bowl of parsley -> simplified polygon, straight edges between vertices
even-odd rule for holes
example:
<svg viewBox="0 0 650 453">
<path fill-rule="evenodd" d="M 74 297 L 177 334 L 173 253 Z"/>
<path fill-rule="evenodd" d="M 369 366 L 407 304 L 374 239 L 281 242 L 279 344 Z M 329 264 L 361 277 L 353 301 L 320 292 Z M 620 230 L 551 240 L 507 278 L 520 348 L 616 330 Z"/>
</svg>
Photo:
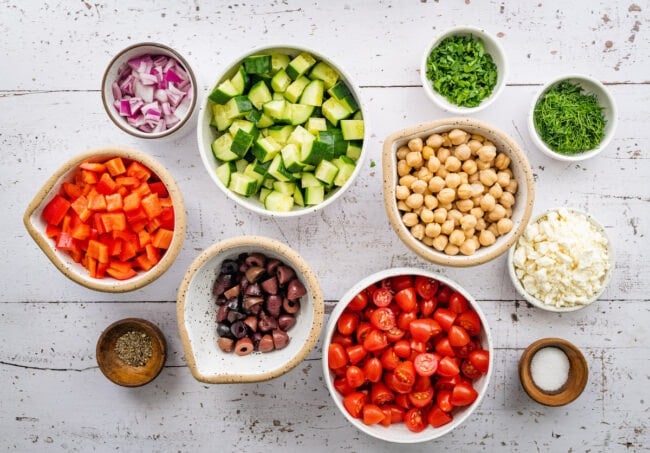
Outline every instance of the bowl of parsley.
<svg viewBox="0 0 650 453">
<path fill-rule="evenodd" d="M 434 39 L 426 49 L 421 62 L 420 75 L 423 87 L 428 97 L 439 107 L 449 112 L 461 115 L 465 115 L 477 112 L 489 106 L 499 95 L 505 86 L 507 73 L 507 64 L 505 53 L 497 40 L 484 30 L 474 27 L 462 26 L 449 29 Z"/>
<path fill-rule="evenodd" d="M 543 153 L 552 158 L 564 161 L 580 161 L 593 157 L 603 151 L 613 138 L 617 124 L 617 114 L 614 99 L 603 84 L 599 81 L 586 75 L 570 74 L 556 77 L 545 84 L 533 99 L 528 117 L 528 127 L 532 140 Z"/>
</svg>

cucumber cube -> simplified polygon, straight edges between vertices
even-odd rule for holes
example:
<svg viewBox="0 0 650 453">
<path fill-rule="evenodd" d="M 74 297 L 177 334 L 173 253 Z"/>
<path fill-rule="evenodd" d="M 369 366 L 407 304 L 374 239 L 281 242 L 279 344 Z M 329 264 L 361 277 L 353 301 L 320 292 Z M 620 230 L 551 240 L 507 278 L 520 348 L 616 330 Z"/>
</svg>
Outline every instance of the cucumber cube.
<svg viewBox="0 0 650 453">
<path fill-rule="evenodd" d="M 287 212 L 292 210 L 294 204 L 294 200 L 292 195 L 286 194 L 273 190 L 266 196 L 264 203 L 265 208 L 271 211 L 278 212 Z"/>
<path fill-rule="evenodd" d="M 298 100 L 303 92 L 305 88 L 311 81 L 306 77 L 302 76 L 292 82 L 287 88 L 284 93 L 284 96 L 289 102 L 294 103 L 298 102 Z"/>
<path fill-rule="evenodd" d="M 225 131 L 231 124 L 233 120 L 227 116 L 224 105 L 220 104 L 215 104 L 212 106 L 213 118 L 211 124 L 215 125 L 219 132 Z"/>
<path fill-rule="evenodd" d="M 330 95 L 338 100 L 344 99 L 346 97 L 352 97 L 352 93 L 347 86 L 344 81 L 340 81 L 327 90 Z"/>
<path fill-rule="evenodd" d="M 256 128 L 255 124 L 249 121 L 241 119 L 235 119 L 232 123 L 228 130 L 231 135 L 234 138 L 238 130 L 241 129 L 246 132 L 254 136 L 258 134 L 257 128 Z"/>
<path fill-rule="evenodd" d="M 235 88 L 230 80 L 226 80 L 217 86 L 211 93 L 208 97 L 210 100 L 218 104 L 224 104 L 232 98 L 237 95 L 242 94 Z"/>
<path fill-rule="evenodd" d="M 316 62 L 315 58 L 310 54 L 306 52 L 302 52 L 292 60 L 290 62 L 286 68 L 286 72 L 293 80 L 297 79 L 308 71 Z"/>
<path fill-rule="evenodd" d="M 263 104 L 272 100 L 272 95 L 267 85 L 263 80 L 260 80 L 252 86 L 248 93 L 248 98 L 254 107 L 259 110 L 262 109 Z"/>
<path fill-rule="evenodd" d="M 364 120 L 349 120 L 341 120 L 340 123 L 343 139 L 348 140 L 362 140 L 364 137 Z"/>
<path fill-rule="evenodd" d="M 228 188 L 234 192 L 238 194 L 242 195 L 246 197 L 253 195 L 257 190 L 257 183 L 256 179 L 250 176 L 243 173 L 237 172 L 233 172 L 231 175 L 231 179 Z"/>
<path fill-rule="evenodd" d="M 339 120 L 344 119 L 350 116 L 352 112 L 339 101 L 335 98 L 331 97 L 323 103 L 322 108 L 322 113 L 324 117 L 328 120 L 335 126 L 337 126 Z"/>
<path fill-rule="evenodd" d="M 300 98 L 299 103 L 305 105 L 316 106 L 318 107 L 322 105 L 325 86 L 322 80 L 312 80 L 304 89 Z"/>
<path fill-rule="evenodd" d="M 289 55 L 284 54 L 271 54 L 271 70 L 274 74 L 280 71 L 285 69 L 289 65 L 290 59 Z"/>
<path fill-rule="evenodd" d="M 219 160 L 225 162 L 233 161 L 239 158 L 239 156 L 230 150 L 233 140 L 230 134 L 226 133 L 216 139 L 211 145 L 212 151 L 215 157 Z"/>
<path fill-rule="evenodd" d="M 294 127 L 290 125 L 277 125 L 269 127 L 267 132 L 269 137 L 272 137 L 278 144 L 283 145 L 289 142 L 289 139 L 294 130 Z"/>
<path fill-rule="evenodd" d="M 273 186 L 273 190 L 279 192 L 293 196 L 294 193 L 296 188 L 296 184 L 293 182 L 274 181 Z"/>
<path fill-rule="evenodd" d="M 339 74 L 336 70 L 326 63 L 322 61 L 320 61 L 313 67 L 310 73 L 310 78 L 320 80 L 324 82 L 324 87 L 328 89 L 334 86 L 337 82 L 339 78 Z"/>
<path fill-rule="evenodd" d="M 270 137 L 258 137 L 253 146 L 252 153 L 260 162 L 266 162 L 270 161 L 281 151 L 281 147 L 273 138 L 269 136 Z"/>
<path fill-rule="evenodd" d="M 345 156 L 340 156 L 339 158 L 332 160 L 339 170 L 333 182 L 334 186 L 343 186 L 349 179 L 353 173 L 355 169 L 355 162 L 349 158 Z"/>
<path fill-rule="evenodd" d="M 275 121 L 271 117 L 264 113 L 260 113 L 260 116 L 255 125 L 259 128 L 267 128 L 273 125 Z"/>
<path fill-rule="evenodd" d="M 352 141 L 348 142 L 346 151 L 345 156 L 355 161 L 359 159 L 361 155 L 362 147 L 362 142 L 356 141 Z"/>
<path fill-rule="evenodd" d="M 304 197 L 301 189 L 296 184 L 293 195 L 294 203 L 299 206 L 303 207 L 305 204 Z"/>
<path fill-rule="evenodd" d="M 242 129 L 238 129 L 233 139 L 230 150 L 236 154 L 240 157 L 244 157 L 248 150 L 252 145 L 254 140 L 254 136 L 246 132 Z"/>
<path fill-rule="evenodd" d="M 338 167 L 332 162 L 328 160 L 323 159 L 318 165 L 315 170 L 314 174 L 317 179 L 328 185 L 332 185 L 339 171 Z"/>
<path fill-rule="evenodd" d="M 223 184 L 226 188 L 229 185 L 232 171 L 235 171 L 235 165 L 231 162 L 225 162 L 218 166 L 215 171 L 217 177 Z"/>
<path fill-rule="evenodd" d="M 301 171 L 304 167 L 304 164 L 300 161 L 301 156 L 299 147 L 292 143 L 290 143 L 283 147 L 281 151 L 282 160 L 287 171 L 292 172 L 292 173 Z"/>
<path fill-rule="evenodd" d="M 315 140 L 315 136 L 303 127 L 298 124 L 293 130 L 285 143 L 290 143 L 298 145 L 300 147 Z"/>
<path fill-rule="evenodd" d="M 301 176 L 301 187 L 304 188 L 315 186 L 322 186 L 323 184 L 315 177 L 313 173 L 307 172 L 303 172 Z"/>
<path fill-rule="evenodd" d="M 318 186 L 309 186 L 305 188 L 305 205 L 316 205 L 322 203 L 324 200 L 325 192 L 325 188 L 322 184 Z"/>
<path fill-rule="evenodd" d="M 290 124 L 297 125 L 304 124 L 309 118 L 313 114 L 314 107 L 310 105 L 296 104 L 288 103 L 284 113 Z"/>
<path fill-rule="evenodd" d="M 240 66 L 234 76 L 229 80 L 235 89 L 238 96 L 244 93 L 246 89 L 246 85 L 248 84 L 249 78 L 246 72 L 242 66 Z"/>
<path fill-rule="evenodd" d="M 315 117 L 310 117 L 307 121 L 305 127 L 311 134 L 316 135 L 321 131 L 327 130 L 327 124 L 325 118 Z"/>
<path fill-rule="evenodd" d="M 270 55 L 254 55 L 245 58 L 243 62 L 244 68 L 248 74 L 270 74 L 272 65 L 272 59 Z"/>
<path fill-rule="evenodd" d="M 286 106 L 286 101 L 282 100 L 273 100 L 268 102 L 263 105 L 263 109 L 264 113 L 274 119 L 278 120 L 283 118 L 284 111 Z"/>
<path fill-rule="evenodd" d="M 281 69 L 272 77 L 271 82 L 271 88 L 277 93 L 284 93 L 293 80 L 289 77 L 284 69 Z"/>
<path fill-rule="evenodd" d="M 292 173 L 287 170 L 284 165 L 281 154 L 277 154 L 272 160 L 268 170 L 268 174 L 274 178 L 279 181 L 292 181 L 293 177 Z"/>
<path fill-rule="evenodd" d="M 232 98 L 224 105 L 225 109 L 225 113 L 228 118 L 233 119 L 242 117 L 253 109 L 253 107 L 247 96 L 236 96 Z"/>
</svg>

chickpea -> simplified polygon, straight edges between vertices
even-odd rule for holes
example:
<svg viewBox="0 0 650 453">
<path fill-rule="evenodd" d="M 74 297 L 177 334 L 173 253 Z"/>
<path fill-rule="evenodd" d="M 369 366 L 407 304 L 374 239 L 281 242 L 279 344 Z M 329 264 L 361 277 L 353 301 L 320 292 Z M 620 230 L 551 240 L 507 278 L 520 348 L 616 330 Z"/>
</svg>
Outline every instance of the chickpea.
<svg viewBox="0 0 650 453">
<path fill-rule="evenodd" d="M 405 226 L 410 228 L 411 227 L 419 223 L 418 216 L 417 214 L 409 212 L 410 213 L 406 213 L 402 216 L 402 220 Z"/>
<path fill-rule="evenodd" d="M 503 190 L 501 186 L 497 183 L 495 183 L 488 191 L 488 193 L 494 197 L 495 199 L 499 199 L 502 195 L 503 194 Z"/>
<path fill-rule="evenodd" d="M 457 189 L 457 194 L 458 198 L 462 200 L 469 199 L 472 195 L 472 188 L 469 184 L 465 183 L 462 183 Z"/>
<path fill-rule="evenodd" d="M 442 223 L 441 228 L 441 233 L 447 235 L 451 234 L 451 232 L 453 232 L 455 228 L 454 221 L 450 219 L 449 219 Z"/>
<path fill-rule="evenodd" d="M 495 160 L 494 165 L 497 169 L 501 170 L 505 170 L 506 169 L 510 166 L 511 160 L 508 156 L 503 153 L 499 153 L 496 157 Z"/>
<path fill-rule="evenodd" d="M 423 208 L 423 206 L 420 206 L 420 207 L 413 209 L 412 212 L 418 215 L 419 218 L 421 212 Z"/>
<path fill-rule="evenodd" d="M 469 213 L 473 216 L 478 220 L 483 218 L 484 216 L 484 211 L 479 207 L 475 207 L 471 209 Z"/>
<path fill-rule="evenodd" d="M 423 146 L 423 140 L 420 138 L 414 138 L 410 140 L 409 141 L 407 145 L 410 150 L 410 151 L 415 152 L 421 153 Z"/>
<path fill-rule="evenodd" d="M 430 194 L 426 194 L 424 197 L 424 206 L 428 209 L 432 210 L 438 207 L 438 201 L 436 197 Z"/>
<path fill-rule="evenodd" d="M 426 246 L 432 247 L 433 245 L 433 238 L 429 237 L 425 235 L 422 240 L 423 244 L 428 245 Z"/>
<path fill-rule="evenodd" d="M 410 207 L 410 208 L 414 210 L 421 207 L 423 204 L 423 195 L 420 193 L 411 193 L 405 201 L 406 205 Z"/>
<path fill-rule="evenodd" d="M 426 139 L 426 145 L 434 149 L 435 150 L 441 147 L 443 142 L 443 139 L 441 135 L 437 134 L 433 134 Z"/>
<path fill-rule="evenodd" d="M 445 178 L 449 172 L 447 170 L 444 166 L 442 166 L 435 172 L 436 176 L 440 176 L 441 178 Z"/>
<path fill-rule="evenodd" d="M 411 167 L 418 169 L 423 166 L 423 160 L 422 155 L 420 152 L 412 151 L 407 154 L 406 159 L 405 159 L 407 164 Z"/>
<path fill-rule="evenodd" d="M 505 217 L 506 211 L 505 213 L 505 208 L 501 205 L 500 204 L 496 204 L 493 210 L 489 212 L 487 217 L 489 221 L 493 222 L 497 222 Z"/>
<path fill-rule="evenodd" d="M 427 183 L 429 179 L 433 176 L 430 171 L 425 167 L 427 166 L 423 166 L 417 171 L 415 176 L 419 179 L 425 181 L 423 182 Z"/>
<path fill-rule="evenodd" d="M 475 237 L 476 232 L 475 228 L 471 228 L 469 229 L 463 229 L 463 233 L 465 234 L 465 238 L 467 239 L 471 239 L 474 237 Z"/>
<path fill-rule="evenodd" d="M 454 208 L 453 203 L 449 202 L 451 203 L 439 204 L 440 209 L 441 208 L 443 208 L 447 210 L 448 211 Z"/>
<path fill-rule="evenodd" d="M 469 175 L 468 180 L 469 183 L 471 184 L 479 182 L 479 175 L 478 171 L 475 172 Z"/>
<path fill-rule="evenodd" d="M 505 208 L 506 212 L 506 218 L 512 218 L 513 211 L 512 208 L 508 207 Z"/>
<path fill-rule="evenodd" d="M 445 180 L 446 186 L 450 188 L 455 189 L 461 184 L 461 179 L 459 174 L 457 173 L 450 173 L 446 176 Z M 450 157 L 447 161 L 448 163 L 451 158 L 451 157 Z"/>
<path fill-rule="evenodd" d="M 470 196 L 474 197 L 483 195 L 485 188 L 480 182 L 476 182 L 471 184 L 472 195 Z"/>
<path fill-rule="evenodd" d="M 497 180 L 497 176 L 495 171 L 494 170 L 490 168 L 491 169 L 485 169 L 480 171 L 479 174 L 479 179 L 482 184 L 487 187 L 491 187 Z"/>
<path fill-rule="evenodd" d="M 435 151 L 429 146 L 424 146 L 422 149 L 422 155 L 424 160 L 428 160 L 429 159 L 433 156 L 435 156 Z"/>
<path fill-rule="evenodd" d="M 406 200 L 410 194 L 410 190 L 406 186 L 402 185 L 398 185 L 397 187 L 396 185 L 396 190 L 395 195 L 397 200 Z"/>
<path fill-rule="evenodd" d="M 496 223 L 492 223 L 487 227 L 486 231 L 490 231 L 495 237 L 498 236 L 498 232 L 497 228 Z"/>
<path fill-rule="evenodd" d="M 479 149 L 483 146 L 482 142 L 474 139 L 472 139 L 467 144 L 471 151 L 472 155 L 476 155 Z"/>
<path fill-rule="evenodd" d="M 475 174 L 478 170 L 478 166 L 474 160 L 467 160 L 465 161 L 464 161 L 461 168 L 465 172 L 470 176 Z"/>
<path fill-rule="evenodd" d="M 404 200 L 398 200 L 396 205 L 398 210 L 405 212 L 409 212 L 412 210 L 406 204 Z"/>
<path fill-rule="evenodd" d="M 436 250 L 441 251 L 445 250 L 445 249 L 448 244 L 448 238 L 445 234 L 440 234 L 433 239 L 432 247 L 436 249 Z"/>
<path fill-rule="evenodd" d="M 410 174 L 403 176 L 399 178 L 399 184 L 407 187 L 411 187 L 411 186 L 417 179 L 416 177 Z"/>
<path fill-rule="evenodd" d="M 503 171 L 509 175 L 511 179 L 514 177 L 514 174 L 510 168 L 505 168 L 507 169 L 501 170 Z"/>
<path fill-rule="evenodd" d="M 446 160 L 451 154 L 450 150 L 447 148 L 439 148 L 437 151 L 437 157 L 442 164 L 444 164 Z"/>
<path fill-rule="evenodd" d="M 472 134 L 471 138 L 474 140 L 476 140 L 482 143 L 486 141 L 485 137 L 479 134 Z"/>
<path fill-rule="evenodd" d="M 470 214 L 466 214 L 461 218 L 460 223 L 461 227 L 463 230 L 474 229 L 476 225 L 477 221 L 476 217 Z"/>
<path fill-rule="evenodd" d="M 413 192 L 419 194 L 424 194 L 428 186 L 427 182 L 423 180 L 417 180 L 412 183 L 410 187 Z"/>
<path fill-rule="evenodd" d="M 501 218 L 497 223 L 497 231 L 502 235 L 506 234 L 511 231 L 513 227 L 513 223 L 511 219 L 507 218 Z"/>
<path fill-rule="evenodd" d="M 406 160 L 399 160 L 397 163 L 397 170 L 399 177 L 404 176 L 410 174 L 411 170 L 411 167 L 407 164 Z"/>
<path fill-rule="evenodd" d="M 445 162 L 445 169 L 446 169 L 451 172 L 458 172 L 461 168 L 462 163 L 461 162 L 456 156 L 451 155 L 449 156 L 448 156 Z"/>
<path fill-rule="evenodd" d="M 447 219 L 447 209 L 443 208 L 439 208 L 433 211 L 434 215 L 434 222 L 441 224 Z"/>
<path fill-rule="evenodd" d="M 459 160 L 464 161 L 468 160 L 471 156 L 471 151 L 470 147 L 466 144 L 460 144 L 454 151 L 454 156 L 459 159 Z"/>
<path fill-rule="evenodd" d="M 444 253 L 448 255 L 453 256 L 457 255 L 459 252 L 459 248 L 456 246 L 452 244 L 449 244 L 445 247 L 444 252 Z"/>
<path fill-rule="evenodd" d="M 440 168 L 441 164 L 438 158 L 434 155 L 428 158 L 427 165 L 428 170 L 432 173 L 434 173 Z"/>
<path fill-rule="evenodd" d="M 419 214 L 420 218 L 424 224 L 429 224 L 433 222 L 434 214 L 433 216 L 433 211 L 425 207 L 423 207 Z"/>
<path fill-rule="evenodd" d="M 459 210 L 455 209 L 450 209 L 452 210 L 448 210 L 447 219 L 449 220 L 453 220 L 455 226 L 460 225 L 460 220 L 463 216 L 463 215 Z"/>
<path fill-rule="evenodd" d="M 446 187 L 440 191 L 437 196 L 438 199 L 441 204 L 450 203 L 454 201 L 455 199 L 455 190 L 451 188 Z"/>
<path fill-rule="evenodd" d="M 402 146 L 400 147 L 399 147 L 396 153 L 396 156 L 398 160 L 402 160 L 406 158 L 406 156 L 410 150 L 409 149 L 407 146 Z"/>
<path fill-rule="evenodd" d="M 441 228 L 440 224 L 436 223 L 427 223 L 425 227 L 425 235 L 429 237 L 434 238 L 440 235 L 441 233 Z"/>
<path fill-rule="evenodd" d="M 477 156 L 480 161 L 485 162 L 492 162 L 495 158 L 497 154 L 496 149 L 493 145 L 488 145 L 484 144 L 477 152 Z"/>
<path fill-rule="evenodd" d="M 489 194 L 485 194 L 481 199 L 480 204 L 481 209 L 485 212 L 490 212 L 495 209 L 496 203 L 496 201 L 493 196 Z"/>
<path fill-rule="evenodd" d="M 411 233 L 416 239 L 421 240 L 424 238 L 425 234 L 425 228 L 423 224 L 419 223 L 411 227 L 410 231 Z"/>
<path fill-rule="evenodd" d="M 479 219 L 477 219 L 477 223 L 475 229 L 477 231 L 482 231 L 486 229 L 487 228 L 487 224 L 484 218 L 482 217 Z"/>
<path fill-rule="evenodd" d="M 462 244 L 459 249 L 460 253 L 466 256 L 468 256 L 474 254 L 478 248 L 475 242 L 469 239 L 465 241 Z"/>
<path fill-rule="evenodd" d="M 449 243 L 458 246 L 462 245 L 465 240 L 466 239 L 463 231 L 458 229 L 454 229 L 449 236 Z"/>
<path fill-rule="evenodd" d="M 474 206 L 474 202 L 470 199 L 467 199 L 463 200 L 459 200 L 456 202 L 456 206 L 459 211 L 466 213 L 470 211 Z"/>
<path fill-rule="evenodd" d="M 452 129 L 454 130 L 450 131 L 448 135 L 449 139 L 453 145 L 459 145 L 465 143 L 468 139 L 468 135 L 465 131 L 458 129 Z"/>
<path fill-rule="evenodd" d="M 434 176 L 429 180 L 428 184 L 428 188 L 430 192 L 435 194 L 439 192 L 444 188 L 446 184 L 444 179 L 438 176 Z"/>
<path fill-rule="evenodd" d="M 468 175 L 466 172 L 462 171 L 458 173 L 461 179 L 461 184 L 468 184 Z"/>
<path fill-rule="evenodd" d="M 478 238 L 480 245 L 484 246 L 488 246 L 493 244 L 497 241 L 495 236 L 491 231 L 487 230 L 482 230 L 479 235 L 479 238 Z"/>
<path fill-rule="evenodd" d="M 503 188 L 507 187 L 510 181 L 510 176 L 507 172 L 501 171 L 500 170 L 497 174 L 497 184 L 498 184 Z"/>
<path fill-rule="evenodd" d="M 502 196 L 499 199 L 499 203 L 507 209 L 512 207 L 515 203 L 515 199 L 513 195 L 509 192 L 503 192 Z"/>
<path fill-rule="evenodd" d="M 449 138 L 448 133 L 443 133 L 442 135 L 443 141 L 442 146 L 445 147 L 451 147 L 452 145 L 451 141 Z"/>
<path fill-rule="evenodd" d="M 517 192 L 518 184 L 516 180 L 515 179 L 511 179 L 510 183 L 508 185 L 505 189 L 508 193 L 514 194 Z"/>
</svg>

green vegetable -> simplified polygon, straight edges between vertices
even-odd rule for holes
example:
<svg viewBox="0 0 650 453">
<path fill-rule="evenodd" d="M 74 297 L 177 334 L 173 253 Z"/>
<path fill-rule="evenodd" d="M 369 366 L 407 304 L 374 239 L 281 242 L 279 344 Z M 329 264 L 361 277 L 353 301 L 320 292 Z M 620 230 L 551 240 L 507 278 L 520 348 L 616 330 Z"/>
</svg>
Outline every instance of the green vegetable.
<svg viewBox="0 0 650 453">
<path fill-rule="evenodd" d="M 534 124 L 541 138 L 550 148 L 559 153 L 570 155 L 579 153 L 596 148 L 603 139 L 606 122 L 603 112 L 603 108 L 594 94 L 585 94 L 580 86 L 565 80 L 551 87 L 536 103 L 534 111 Z"/>
<path fill-rule="evenodd" d="M 444 39 L 431 51 L 427 60 L 427 77 L 432 83 L 433 89 L 453 104 L 464 107 L 476 107 L 486 98 L 490 96 L 497 82 L 497 68 L 490 54 L 486 52 L 482 39 L 470 35 L 465 36 L 451 36 Z"/>
</svg>

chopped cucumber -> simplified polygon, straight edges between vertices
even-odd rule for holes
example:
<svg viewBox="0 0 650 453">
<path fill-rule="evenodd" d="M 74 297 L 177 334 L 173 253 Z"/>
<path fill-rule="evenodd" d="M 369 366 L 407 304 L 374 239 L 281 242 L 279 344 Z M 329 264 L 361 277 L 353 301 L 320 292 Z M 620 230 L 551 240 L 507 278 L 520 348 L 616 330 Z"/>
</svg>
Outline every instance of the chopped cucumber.
<svg viewBox="0 0 650 453">
<path fill-rule="evenodd" d="M 326 119 L 330 121 L 334 126 L 338 125 L 339 120 L 349 117 L 351 113 L 346 106 L 341 103 L 340 101 L 333 97 L 331 97 L 322 104 L 322 112 Z"/>
<path fill-rule="evenodd" d="M 291 83 L 292 81 L 290 77 L 289 77 L 284 69 L 281 69 L 272 77 L 271 82 L 271 88 L 277 93 L 284 93 Z"/>
<path fill-rule="evenodd" d="M 225 162 L 217 167 L 215 171 L 218 179 L 222 182 L 225 187 L 228 187 L 230 182 L 232 172 L 235 171 L 235 165 L 231 162 Z"/>
<path fill-rule="evenodd" d="M 262 108 L 263 104 L 272 100 L 272 95 L 268 87 L 264 81 L 260 80 L 252 86 L 248 93 L 248 98 L 254 107 L 258 110 Z"/>
<path fill-rule="evenodd" d="M 284 112 L 286 105 L 286 101 L 282 100 L 273 100 L 268 102 L 263 105 L 263 112 L 272 118 L 277 120 L 283 117 Z"/>
<path fill-rule="evenodd" d="M 252 55 L 244 59 L 243 64 L 244 68 L 248 74 L 267 74 L 271 73 L 272 61 L 272 57 L 269 55 Z"/>
<path fill-rule="evenodd" d="M 299 104 L 287 104 L 284 113 L 290 124 L 295 125 L 299 125 L 305 123 L 309 118 L 314 110 L 314 106 Z"/>
<path fill-rule="evenodd" d="M 323 101 L 323 96 L 325 88 L 322 80 L 311 80 L 305 87 L 300 97 L 299 103 L 301 104 L 313 106 L 321 106 Z"/>
<path fill-rule="evenodd" d="M 299 206 L 305 206 L 305 203 L 303 194 L 301 189 L 296 184 L 293 195 L 294 203 Z"/>
<path fill-rule="evenodd" d="M 243 173 L 237 172 L 233 172 L 231 175 L 231 179 L 228 188 L 234 192 L 243 196 L 248 197 L 256 193 L 258 186 L 256 179 L 249 175 Z"/>
<path fill-rule="evenodd" d="M 230 80 L 232 84 L 236 91 L 236 95 L 240 95 L 244 93 L 247 85 L 249 81 L 249 78 L 247 73 L 242 66 L 240 66 L 234 76 Z"/>
<path fill-rule="evenodd" d="M 308 119 L 305 127 L 311 134 L 316 135 L 321 131 L 327 131 L 327 126 L 326 119 L 324 118 L 312 117 Z"/>
<path fill-rule="evenodd" d="M 240 157 L 244 157 L 251 146 L 255 138 L 253 135 L 246 132 L 242 129 L 238 129 L 232 141 L 230 150 L 238 156 Z"/>
<path fill-rule="evenodd" d="M 355 169 L 355 161 L 351 159 L 346 156 L 341 156 L 331 161 L 336 165 L 339 170 L 333 182 L 334 186 L 342 186 L 346 183 L 353 173 Z"/>
<path fill-rule="evenodd" d="M 294 80 L 298 79 L 301 76 L 307 72 L 316 62 L 313 56 L 306 52 L 303 52 L 291 60 L 286 69 L 287 74 Z"/>
<path fill-rule="evenodd" d="M 323 184 L 315 177 L 313 173 L 305 172 L 303 172 L 301 178 L 301 187 L 304 188 L 315 186 L 322 186 Z"/>
<path fill-rule="evenodd" d="M 213 121 L 218 131 L 225 131 L 231 124 L 233 120 L 226 115 L 225 109 L 224 105 L 220 104 L 213 104 Z"/>
<path fill-rule="evenodd" d="M 290 59 L 289 55 L 277 53 L 271 55 L 271 65 L 272 73 L 276 73 L 280 71 L 285 69 L 289 65 Z"/>
<path fill-rule="evenodd" d="M 225 162 L 233 161 L 241 157 L 230 150 L 233 140 L 230 134 L 224 134 L 217 138 L 212 144 L 212 150 L 215 157 L 219 160 Z"/>
<path fill-rule="evenodd" d="M 311 81 L 306 77 L 302 76 L 295 80 L 289 85 L 284 93 L 284 97 L 291 103 L 296 103 L 302 94 L 305 88 Z"/>
<path fill-rule="evenodd" d="M 240 129 L 252 135 L 257 136 L 258 132 L 256 127 L 254 123 L 246 120 L 239 119 L 235 119 L 232 123 L 228 130 L 233 137 L 234 138 L 238 130 Z"/>
<path fill-rule="evenodd" d="M 275 181 L 273 184 L 273 190 L 279 192 L 294 196 L 293 195 L 296 188 L 296 183 L 294 182 Z"/>
<path fill-rule="evenodd" d="M 315 170 L 314 174 L 317 179 L 323 182 L 328 185 L 332 185 L 335 179 L 339 169 L 333 162 L 326 160 L 322 160 L 318 165 Z"/>
<path fill-rule="evenodd" d="M 300 147 L 311 142 L 315 140 L 315 136 L 302 126 L 298 125 L 298 126 L 293 127 L 293 129 L 286 141 L 286 143 L 292 143 L 300 146 Z"/>
<path fill-rule="evenodd" d="M 234 86 L 230 80 L 227 80 L 218 85 L 217 88 L 208 96 L 210 100 L 216 103 L 221 104 L 225 103 L 233 97 L 241 94 Z"/>
<path fill-rule="evenodd" d="M 351 141 L 349 142 L 348 142 L 346 151 L 345 155 L 349 158 L 355 161 L 359 159 L 361 155 L 362 145 L 360 142 L 355 141 Z"/>
<path fill-rule="evenodd" d="M 261 203 L 264 203 L 267 196 L 272 190 L 269 188 L 265 187 L 261 187 L 260 190 L 259 195 L 259 199 Z"/>
<path fill-rule="evenodd" d="M 268 174 L 274 178 L 279 181 L 290 181 L 294 179 L 292 173 L 288 171 L 284 165 L 283 160 L 281 154 L 277 154 L 272 160 L 268 170 Z"/>
<path fill-rule="evenodd" d="M 281 151 L 281 146 L 270 136 L 265 137 L 258 137 L 253 146 L 252 154 L 261 162 L 265 162 L 270 161 Z"/>
<path fill-rule="evenodd" d="M 228 100 L 224 106 L 226 116 L 231 119 L 243 117 L 246 113 L 251 111 L 253 107 L 251 103 L 247 97 L 242 95 L 238 95 Z"/>
<path fill-rule="evenodd" d="M 292 173 L 301 171 L 305 165 L 301 161 L 301 156 L 299 147 L 292 143 L 290 143 L 281 149 L 281 154 L 284 165 L 287 170 Z"/>
<path fill-rule="evenodd" d="M 294 127 L 290 125 L 276 125 L 268 128 L 268 136 L 272 138 L 279 144 L 283 145 L 288 143 L 290 135 L 293 133 Z"/>
<path fill-rule="evenodd" d="M 288 194 L 283 193 L 273 190 L 265 197 L 264 204 L 265 208 L 271 211 L 280 212 L 288 212 L 293 208 L 294 202 L 293 196 Z"/>
<path fill-rule="evenodd" d="M 320 80 L 324 82 L 324 87 L 328 89 L 334 86 L 337 82 L 339 78 L 338 72 L 325 62 L 319 61 L 313 68 L 310 73 L 310 78 Z"/>
<path fill-rule="evenodd" d="M 305 194 L 304 199 L 306 205 L 316 205 L 322 203 L 324 200 L 325 192 L 325 188 L 322 184 L 318 186 L 309 186 L 305 188 Z"/>
<path fill-rule="evenodd" d="M 364 120 L 341 120 L 340 124 L 343 137 L 344 140 L 362 140 L 364 136 Z"/>
</svg>

